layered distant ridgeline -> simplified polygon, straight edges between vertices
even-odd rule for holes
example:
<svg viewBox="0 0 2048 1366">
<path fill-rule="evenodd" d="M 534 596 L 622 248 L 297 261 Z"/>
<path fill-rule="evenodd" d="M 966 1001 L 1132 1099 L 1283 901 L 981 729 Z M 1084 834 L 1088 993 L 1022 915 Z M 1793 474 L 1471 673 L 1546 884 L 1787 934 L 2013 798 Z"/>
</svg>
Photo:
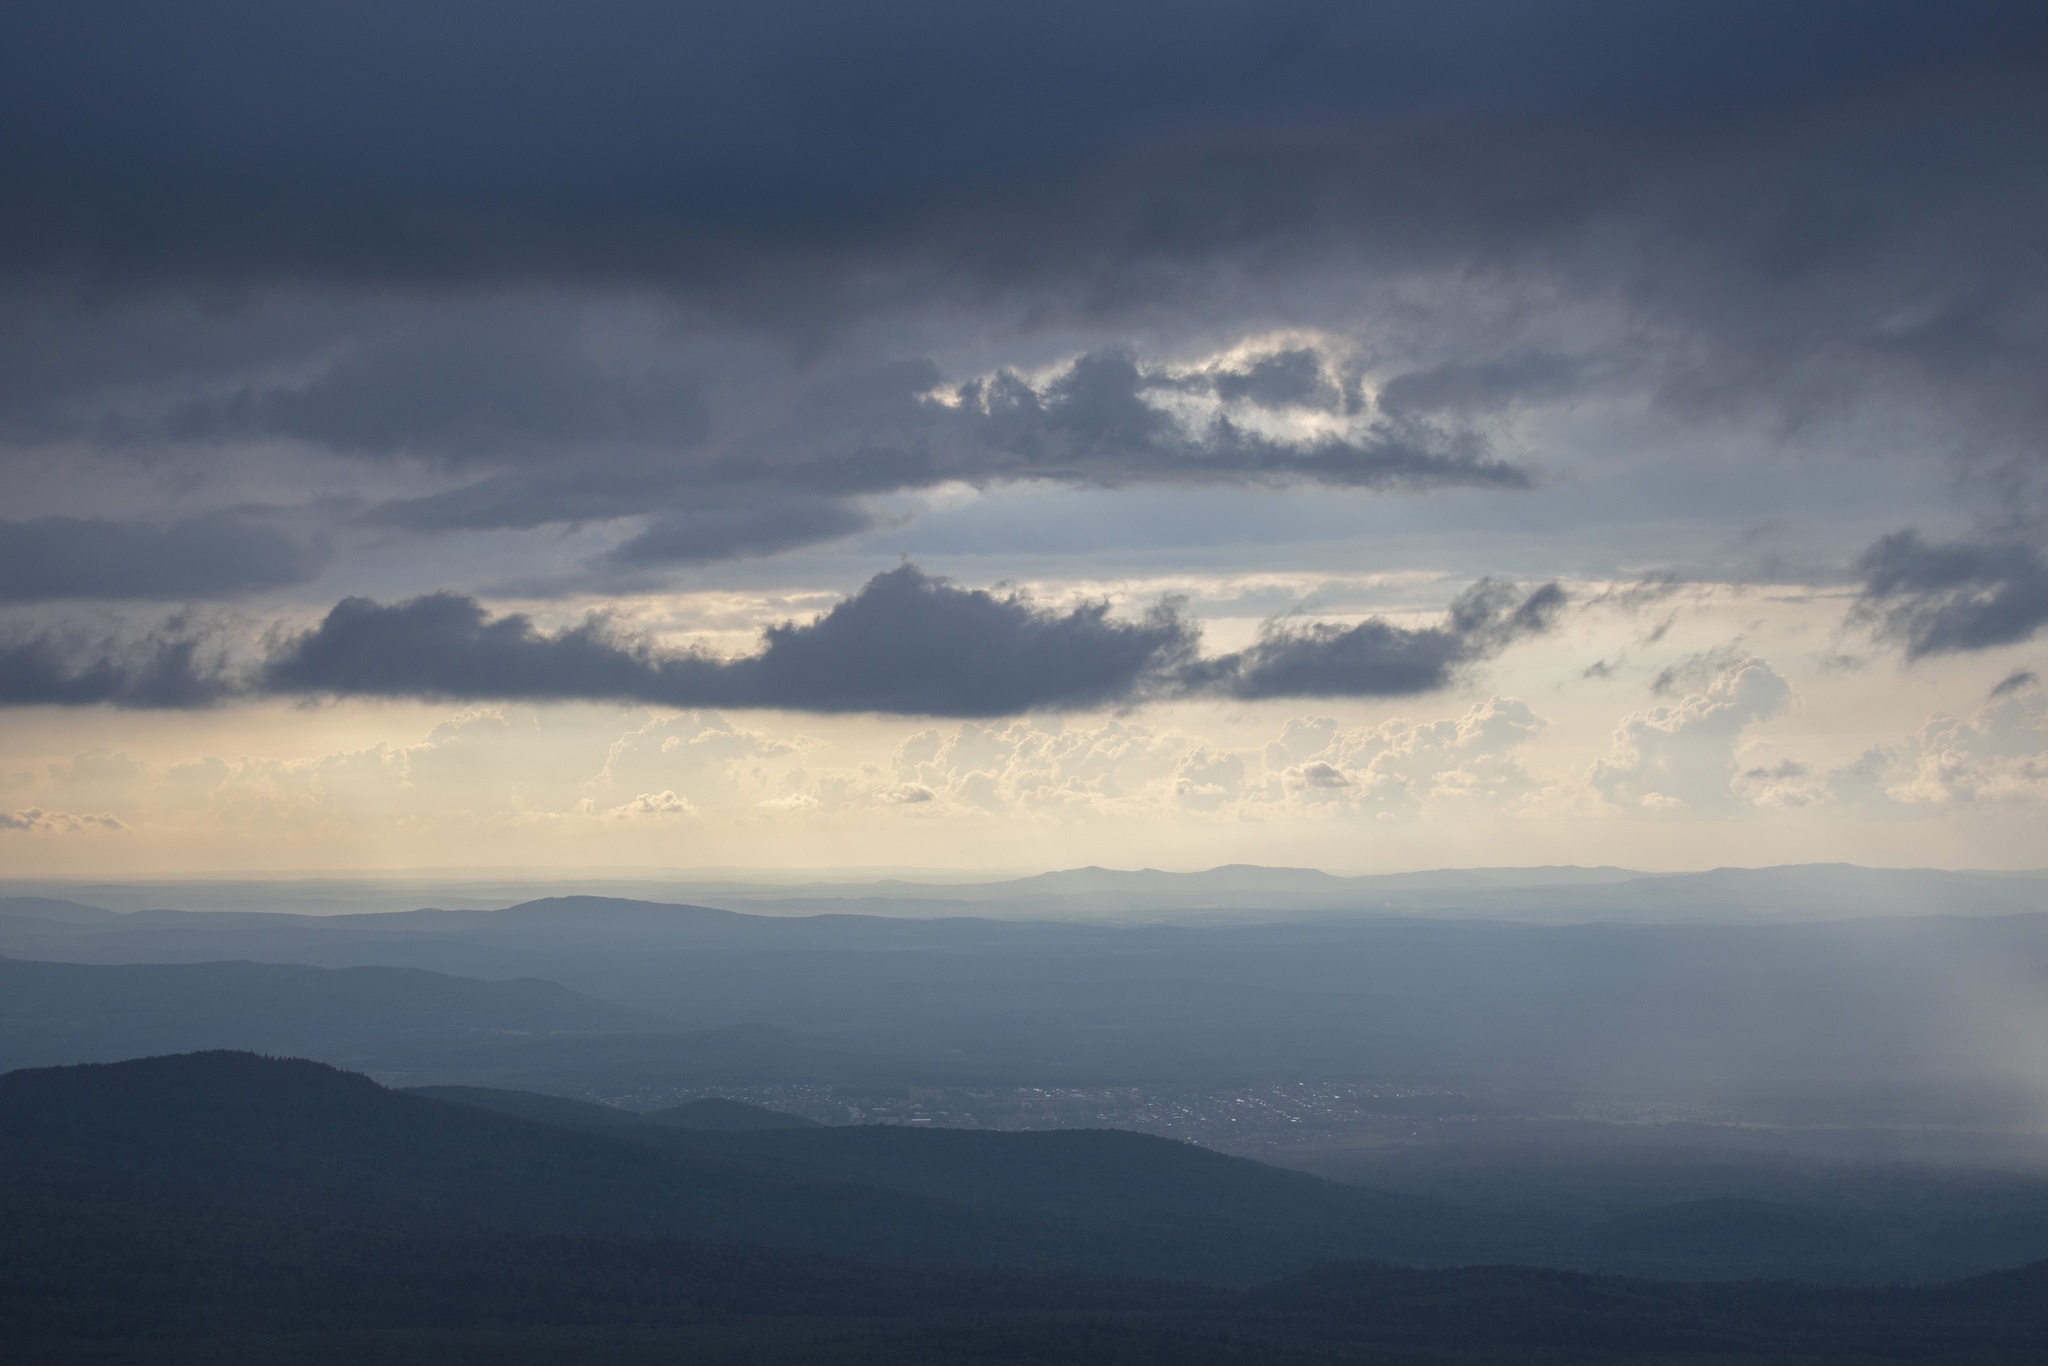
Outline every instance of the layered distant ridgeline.
<svg viewBox="0 0 2048 1366">
<path fill-rule="evenodd" d="M 430 1098 L 631 1145 L 637 1154 L 829 1188 L 837 1225 L 758 1198 L 690 1206 L 698 1223 L 660 1223 L 662 1203 L 615 1191 L 577 1205 L 642 1221 L 573 1231 L 759 1240 L 790 1250 L 864 1257 L 946 1255 L 1045 1271 L 1250 1280 L 1356 1256 L 1435 1265 L 1505 1262 L 1673 1278 L 1931 1283 L 2048 1257 L 2048 1177 L 2039 1169 L 2029 1007 L 2048 991 L 2048 914 L 1902 915 L 1784 923 L 1538 924 L 1355 912 L 1158 924 L 840 914 L 792 915 L 592 897 L 562 897 L 494 909 L 323 916 L 163 910 L 126 913 L 48 898 L 0 900 L 0 1068 L 113 1060 L 185 1050 L 242 1049 L 335 1063 Z M 880 1126 L 824 1128 L 710 1097 L 740 1093 L 838 1122 L 877 1112 L 869 1097 L 983 1093 L 993 1088 L 1046 1097 L 1065 1087 L 1220 1097 L 1204 1143 L 1302 1170 L 1284 1171 L 1133 1133 L 910 1132 Z M 1231 1132 L 1268 1085 L 1383 1079 L 1370 1127 Z M 1413 878 L 1561 897 L 1670 883 L 1595 869 Z M 1323 886 L 1323 874 L 1254 868 L 1195 877 L 1254 906 L 1261 884 Z M 1852 893 L 1891 876 L 1863 870 L 1766 870 L 1782 884 Z M 1182 875 L 1080 871 L 1031 886 L 1165 888 Z M 1989 876 L 1955 880 L 1962 898 L 2033 884 Z M 1129 1123 L 1085 1112 L 1025 1126 Z M 1905 874 L 1892 891 L 1951 885 Z M 936 1125 L 983 1123 L 956 1109 Z"/>
<path fill-rule="evenodd" d="M 1455 1238 L 1458 1220 L 1422 1201 L 1391 1202 L 1137 1135 L 978 1135 L 909 1130 L 755 1129 L 778 1142 L 765 1156 L 723 1133 L 639 1119 L 603 1135 L 383 1088 L 316 1064 L 218 1052 L 0 1076 L 0 1343 L 11 1362 L 305 1361 L 1109 1362 L 2026 1361 L 2048 1335 L 2048 1264 L 1918 1291 L 1633 1281 L 1509 1267 L 1433 1271 L 1328 1259 L 1277 1279 L 1261 1234 L 1293 1220 L 1305 1261 L 1317 1239 L 1383 1239 L 1419 1217 Z M 1147 1279 L 1177 1266 L 1210 1286 Z"/>
<path fill-rule="evenodd" d="M 777 914 L 598 897 L 553 897 L 506 908 L 329 916 L 154 910 L 123 914 L 43 898 L 0 899 L 0 955 L 128 968 L 119 984 L 12 964 L 0 1003 L 0 1062 L 53 1063 L 202 1046 L 264 1047 L 351 1064 L 391 1080 L 613 1095 L 746 1081 L 866 1081 L 944 1085 L 1223 1084 L 1378 1077 L 1505 1081 L 1710 1103 L 1757 1118 L 1827 1123 L 2030 1125 L 2043 1118 L 2025 1006 L 2048 987 L 2048 880 L 2032 876 L 1808 867 L 1649 878 L 1607 870 L 1488 870 L 1342 880 L 1307 870 L 1225 869 L 1199 875 L 1082 871 L 978 888 L 889 888 L 892 898 L 781 900 Z M 987 916 L 1100 895 L 1152 907 L 1152 924 Z M 419 970 L 446 976 L 266 977 L 252 964 Z M 982 915 L 843 914 L 850 907 L 930 911 L 940 891 Z M 1188 905 L 1236 907 L 1231 916 L 1175 920 Z M 132 965 L 176 963 L 191 970 L 148 976 Z M 1533 906 L 1563 923 L 1526 923 Z M 1288 898 L 1319 897 L 1313 914 Z"/>
</svg>

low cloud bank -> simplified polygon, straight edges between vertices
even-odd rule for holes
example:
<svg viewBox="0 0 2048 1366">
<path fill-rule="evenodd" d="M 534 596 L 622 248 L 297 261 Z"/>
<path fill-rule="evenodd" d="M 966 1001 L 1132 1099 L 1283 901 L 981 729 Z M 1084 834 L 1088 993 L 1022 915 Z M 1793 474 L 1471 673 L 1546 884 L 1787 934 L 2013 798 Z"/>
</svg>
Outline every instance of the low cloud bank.
<svg viewBox="0 0 2048 1366">
<path fill-rule="evenodd" d="M 205 657 L 201 640 L 158 635 L 133 644 L 98 642 L 82 646 L 58 633 L 46 632 L 0 642 L 0 705 L 21 706 L 44 705 L 71 706 L 105 704 L 142 708 L 192 708 L 214 704 L 241 690 L 218 662 Z"/>
<path fill-rule="evenodd" d="M 1449 685 L 1462 669 L 1498 653 L 1519 638 L 1547 631 L 1566 602 L 1564 591 L 1554 582 L 1523 595 L 1514 586 L 1488 579 L 1475 585 L 1456 598 L 1442 624 L 1408 629 L 1375 617 L 1348 628 L 1321 623 L 1304 627 L 1269 626 L 1249 649 L 1193 666 L 1190 674 L 1200 685 L 1243 699 L 1355 696 L 1401 696 L 1433 691 Z"/>
<path fill-rule="evenodd" d="M 733 659 L 659 648 L 619 634 L 602 615 L 551 633 L 517 612 L 494 617 L 472 597 L 438 592 L 387 606 L 361 597 L 341 601 L 315 628 L 277 639 L 260 666 L 237 675 L 190 640 L 154 638 L 125 650 L 104 644 L 83 648 L 45 634 L 0 646 L 0 704 L 193 707 L 237 697 L 287 695 L 613 701 L 680 707 L 722 707 L 974 717 L 1128 705 L 1159 697 L 1211 694 L 1248 698 L 1409 695 L 1445 688 L 1467 668 L 1550 626 L 1565 599 L 1554 583 L 1526 593 L 1489 579 L 1463 593 L 1438 625 L 1403 628 L 1376 617 L 1351 627 L 1271 628 L 1247 651 L 1203 659 L 1198 628 L 1167 601 L 1136 620 L 1114 619 L 1103 601 L 1053 609 L 1020 594 L 969 589 L 907 565 L 872 578 L 859 592 L 810 622 L 768 627 L 757 653 Z"/>
</svg>

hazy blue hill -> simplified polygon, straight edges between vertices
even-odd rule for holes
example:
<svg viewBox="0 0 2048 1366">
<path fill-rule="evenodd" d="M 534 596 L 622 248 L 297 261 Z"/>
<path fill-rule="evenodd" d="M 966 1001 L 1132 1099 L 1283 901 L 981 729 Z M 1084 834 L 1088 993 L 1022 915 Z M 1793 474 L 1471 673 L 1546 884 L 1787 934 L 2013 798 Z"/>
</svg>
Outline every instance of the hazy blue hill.
<svg viewBox="0 0 2048 1366">
<path fill-rule="evenodd" d="M 827 1127 L 723 1133 L 650 1124 L 635 1138 L 595 1131 L 581 1108 L 545 1123 L 399 1091 L 314 1063 L 219 1052 L 0 1074 L 0 1162 L 13 1180 L 58 1181 L 128 1196 L 253 1204 L 420 1227 L 474 1227 L 698 1238 L 913 1263 L 995 1264 L 1244 1281 L 1337 1255 L 1441 1256 L 1457 1250 L 1445 1237 L 1456 1211 L 1408 1197 L 1386 1197 L 1144 1136 L 1106 1132 L 1018 1135 Z"/>
<path fill-rule="evenodd" d="M 892 883 L 887 890 L 907 898 L 922 896 L 981 901 L 1030 900 L 1068 896 L 1134 895 L 1156 898 L 1182 894 L 1206 901 L 1220 895 L 1282 898 L 1282 904 L 1334 907 L 1389 893 L 1421 891 L 1495 891 L 1521 888 L 1586 886 L 1645 879 L 1655 875 L 1611 867 L 1573 867 L 1447 869 L 1413 873 L 1340 876 L 1310 868 L 1231 864 L 1193 872 L 1169 872 L 1156 869 L 1118 870 L 1091 866 L 1002 881 L 961 885 Z"/>
<path fill-rule="evenodd" d="M 1094 866 L 1050 872 L 1013 880 L 948 889 L 984 899 L 1120 892 L 1154 894 L 1177 891 L 1257 893 L 1279 891 L 1335 892 L 1344 888 L 1347 880 L 1315 869 L 1236 864 L 1190 873 L 1165 872 L 1157 869 L 1117 870 Z"/>
<path fill-rule="evenodd" d="M 1867 868 L 1848 864 L 1813 864 L 1752 868 L 1721 868 L 1697 873 L 1664 875 L 1563 891 L 1518 893 L 1525 918 L 1657 922 L 1686 920 L 1713 923 L 1755 923 L 1854 920 L 1935 915 L 2008 915 L 2048 909 L 2048 876 L 2040 872 L 2002 872 Z M 1503 895 L 1504 908 L 1514 903 Z"/>
<path fill-rule="evenodd" d="M 1638 1274 L 1669 1276 L 1675 1279 L 1714 1279 L 1759 1275 L 1812 1278 L 1818 1269 L 1827 1280 L 1860 1263 L 1880 1267 L 1873 1280 L 1884 1280 L 1883 1267 L 1894 1252 L 1869 1224 L 1834 1212 L 1760 1200 L 1720 1197 L 1653 1207 L 1596 1224 L 1581 1235 L 1574 1250 L 1585 1263 L 1628 1266 Z"/>
<path fill-rule="evenodd" d="M 751 1132 L 780 1129 L 809 1129 L 825 1127 L 805 1117 L 725 1098 L 705 1097 L 644 1114 L 643 1119 L 650 1124 L 684 1129 L 735 1132 Z"/>
<path fill-rule="evenodd" d="M 123 918 L 116 912 L 67 900 L 34 896 L 0 897 L 0 952 L 40 951 L 46 948 L 71 946 L 120 924 Z"/>
<path fill-rule="evenodd" d="M 139 1055 L 226 1047 L 312 1055 L 335 1061 L 358 1061 L 410 1039 L 577 1034 L 645 1029 L 647 1016 L 541 980 L 481 981 L 408 968 L 364 967 L 330 970 L 303 966 L 236 962 L 165 965 L 88 965 L 0 958 L 0 1068 L 117 1059 Z"/>
<path fill-rule="evenodd" d="M 570 1233 L 682 1237 L 918 1262 L 1058 1264 L 1066 1253 L 1059 1232 L 906 1195 L 764 1170 L 714 1155 L 667 1152 L 384 1089 L 367 1079 L 310 1062 L 217 1052 L 0 1074 L 0 1161 L 11 1181 L 54 1182 L 126 1196 L 269 1207 L 415 1227 L 489 1227 Z"/>
<path fill-rule="evenodd" d="M 727 1101 L 718 1104 L 742 1110 L 745 1124 L 674 1126 L 661 1112 L 641 1117 L 641 1130 L 600 1107 L 506 1092 L 448 1086 L 424 1093 L 591 1132 L 635 1136 L 670 1151 L 721 1157 L 812 1179 L 857 1183 L 1030 1218 L 1079 1219 L 1097 1233 L 1109 1227 L 1161 1247 L 1176 1243 L 1234 1248 L 1244 1264 L 1277 1267 L 1360 1249 L 1407 1260 L 1443 1261 L 1529 1249 L 1510 1223 L 1474 1215 L 1449 1202 L 1349 1187 L 1177 1141 L 1114 1129 L 997 1132 L 881 1125 L 824 1126 Z"/>
<path fill-rule="evenodd" d="M 56 921 L 70 924 L 103 925 L 119 919 L 116 912 L 67 900 L 30 896 L 0 897 L 0 919 Z"/>
<path fill-rule="evenodd" d="M 941 1057 L 845 1046 L 769 1024 L 740 1024 L 712 1030 L 573 1036 L 420 1039 L 382 1052 L 375 1070 L 382 1079 L 407 1086 L 476 1084 L 499 1088 L 551 1092 L 623 1093 L 646 1087 L 674 1088 L 785 1082 L 899 1084 L 906 1079 L 958 1071 Z"/>
<path fill-rule="evenodd" d="M 1551 1240 L 1533 1260 L 1579 1269 L 1686 1278 L 1771 1277 L 1869 1283 L 1936 1282 L 2048 1258 L 2048 1172 L 1982 1166 L 1814 1157 L 1780 1151 L 1699 1147 L 1708 1131 L 1688 1126 L 1597 1126 L 1507 1146 L 1465 1142 L 1324 1155 L 1308 1170 L 1337 1179 L 1449 1201 L 1500 1216 L 1511 1225 L 1552 1229 Z"/>
<path fill-rule="evenodd" d="M 598 1133 L 635 1133 L 663 1127 L 733 1131 L 823 1127 L 804 1117 L 724 1098 L 702 1098 L 662 1110 L 643 1112 L 519 1090 L 456 1085 L 406 1087 L 408 1093 L 472 1106 L 560 1127 Z"/>
<path fill-rule="evenodd" d="M 461 911 L 432 913 L 455 923 L 486 923 L 501 927 L 539 927 L 601 932 L 728 928 L 745 924 L 747 918 L 738 913 L 694 905 L 651 902 L 599 896 L 555 896 L 524 902 L 496 911 Z M 422 912 L 401 915 L 426 915 Z"/>
<path fill-rule="evenodd" d="M 942 1085 L 1221 1085 L 1419 1077 L 1477 1095 L 1480 1083 L 1528 1082 L 1698 1104 L 1755 1118 L 1805 1124 L 2025 1125 L 2038 1119 L 2041 1097 L 1988 1037 L 2010 1037 L 2048 969 L 2048 914 L 1840 917 L 1889 888 L 1887 907 L 2040 906 L 2040 877 L 1809 867 L 1487 890 L 1390 892 L 1363 912 L 1205 924 L 1079 924 L 1046 919 L 769 916 L 614 898 L 552 897 L 496 911 L 453 910 L 325 917 L 141 912 L 101 924 L 13 920 L 36 929 L 35 958 L 104 962 L 243 960 L 328 966 L 390 965 L 498 981 L 535 976 L 645 1014 L 606 1041 L 542 1028 L 515 1035 L 407 1036 L 376 1054 L 292 1045 L 411 1084 L 462 1083 L 609 1095 L 754 1082 L 856 1080 Z M 1817 921 L 1783 924 L 1707 923 L 1734 906 L 1779 916 L 1795 891 Z M 154 1048 L 213 1042 L 275 1047 L 267 1039 L 181 1036 Z M 789 1031 L 764 1042 L 718 1031 L 763 1025 Z M 1494 914 L 1575 921 L 1538 925 L 1458 917 Z"/>
<path fill-rule="evenodd" d="M 1442 1262 L 1508 1255 L 1518 1247 L 1517 1229 L 1446 1202 L 1343 1186 L 1177 1141 L 1110 1129 L 996 1132 L 889 1126 L 848 1126 L 727 1136 L 706 1133 L 670 1140 L 679 1149 L 730 1154 L 795 1174 L 858 1182 L 977 1207 L 1080 1219 L 1133 1231 L 1165 1245 L 1176 1241 L 1234 1247 L 1246 1263 L 1273 1268 L 1344 1255 L 1349 1247 L 1404 1261 Z"/>
<path fill-rule="evenodd" d="M 611 1106 L 526 1091 L 463 1085 L 428 1085 L 404 1088 L 405 1093 L 470 1106 L 555 1127 L 600 1134 L 629 1133 L 647 1127 L 641 1114 Z"/>
</svg>

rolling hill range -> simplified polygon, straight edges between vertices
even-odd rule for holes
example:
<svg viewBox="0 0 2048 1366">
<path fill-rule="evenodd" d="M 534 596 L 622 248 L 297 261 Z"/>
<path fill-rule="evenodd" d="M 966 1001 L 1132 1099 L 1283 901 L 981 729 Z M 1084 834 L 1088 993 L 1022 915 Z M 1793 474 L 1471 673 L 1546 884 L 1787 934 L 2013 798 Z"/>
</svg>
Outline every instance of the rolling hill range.
<svg viewBox="0 0 2048 1366">
<path fill-rule="evenodd" d="M 493 983 L 406 968 L 368 966 L 331 970 L 295 965 L 246 962 L 102 966 L 0 958 L 0 1068 L 115 1060 L 144 1054 L 226 1047 L 289 1054 L 312 1054 L 338 1062 L 373 1060 L 410 1040 L 626 1032 L 653 1024 L 644 1013 L 583 996 L 538 978 Z"/>
<path fill-rule="evenodd" d="M 61 1363 L 256 1361 L 795 1363 L 931 1362 L 1225 1363 L 1736 1362 L 2019 1362 L 2048 1338 L 2048 1263 L 1919 1290 L 1632 1280 L 1505 1265 L 1437 1271 L 1328 1259 L 1274 1278 L 1256 1238 L 1292 1223 L 1300 1265 L 1327 1233 L 1389 1235 L 1405 1210 L 1445 1232 L 1459 1215 L 1427 1200 L 1391 1200 L 1129 1134 L 976 1135 L 909 1130 L 693 1130 L 645 1116 L 598 1135 L 424 1096 L 398 1094 L 317 1064 L 225 1052 L 0 1075 L 0 1344 L 10 1361 Z M 1222 1278 L 1208 1287 L 1143 1280 L 1178 1268 Z"/>
<path fill-rule="evenodd" d="M 1812 1122 L 2033 1123 L 2043 1102 L 2029 1063 L 2042 1042 L 2035 1002 L 2048 988 L 2048 913 L 1880 918 L 1788 924 L 1531 924 L 1386 916 L 1194 926 L 826 914 L 792 917 L 591 897 L 561 897 L 506 908 L 319 917 L 244 913 L 53 911 L 46 901 L 17 916 L 0 903 L 0 951 L 34 959 L 113 965 L 231 960 L 341 968 L 402 967 L 499 982 L 536 977 L 639 1014 L 639 1025 L 520 1026 L 531 1048 L 500 1028 L 445 1033 L 441 1052 L 375 1062 L 380 1072 L 412 1082 L 465 1082 L 583 1093 L 591 1075 L 673 1078 L 664 1048 L 627 1037 L 765 1025 L 814 1037 L 810 1046 L 848 1058 L 895 1058 L 919 1080 L 939 1084 L 1222 1084 L 1248 1081 L 1393 1077 L 1541 1082 L 1750 1107 L 1797 1105 Z M 1571 896 L 1633 884 L 1549 889 Z M 190 1039 L 268 1047 L 263 1039 Z"/>
<path fill-rule="evenodd" d="M 1452 1145 L 1386 1148 L 1351 1181 L 1380 1197 L 1403 1192 L 1424 1202 L 1381 1204 L 1387 1233 L 1434 1221 L 1428 1237 L 1387 1243 L 1393 1258 L 1434 1263 L 1455 1246 L 1457 1260 L 1525 1262 L 1563 1268 L 1692 1279 L 1784 1278 L 1870 1284 L 1940 1280 L 2048 1257 L 2048 1179 L 2032 1174 L 1893 1164 L 1861 1164 L 1681 1150 L 1651 1162 L 1622 1148 L 1552 1154 Z M 440 1087 L 422 1094 L 673 1151 L 727 1157 L 804 1176 L 855 1182 L 1023 1214 L 1085 1214 L 1163 1230 L 1196 1228 L 1281 1257 L 1296 1239 L 1321 1247 L 1343 1242 L 1346 1206 L 1318 1207 L 1253 1165 L 1223 1161 L 1203 1149 L 1110 1130 L 996 1133 L 894 1126 L 806 1127 L 751 1106 L 725 1131 L 679 1120 L 679 1110 L 647 1114 L 499 1088 Z"/>
<path fill-rule="evenodd" d="M 1485 867 L 1342 877 L 1313 869 L 1238 864 L 1192 872 L 1084 867 L 997 880 L 697 877 L 591 874 L 568 882 L 503 877 L 481 880 L 344 877 L 220 881 L 119 882 L 0 880 L 0 901 L 58 897 L 126 912 L 163 907 L 314 915 L 402 912 L 421 906 L 500 907 L 549 896 L 586 895 L 787 915 L 849 913 L 907 917 L 1085 919 L 1103 923 L 1250 923 L 1263 920 L 1391 915 L 1516 920 L 1531 923 L 1652 922 L 1749 923 L 1907 915 L 2000 915 L 2041 909 L 2048 894 L 2048 869 L 2008 872 L 1812 864 L 1657 874 L 1616 867 Z"/>
<path fill-rule="evenodd" d="M 712 1142 L 639 1143 L 605 1132 L 577 1132 L 468 1105 L 385 1090 L 367 1079 L 310 1062 L 219 1052 L 0 1074 L 0 1163 L 11 1177 L 146 1199 L 253 1203 L 412 1226 L 498 1227 L 557 1233 L 681 1237 L 913 1264 L 948 1262 L 1244 1282 L 1343 1255 L 1456 1260 L 1462 1252 L 1456 1209 L 1434 1201 L 1362 1190 L 1146 1136 L 1120 1133 L 990 1134 L 871 1130 L 779 1130 L 730 1135 L 693 1131 Z M 996 1199 L 975 1190 L 981 1175 L 1040 1171 L 1090 1193 L 1123 1187 L 1152 1192 L 1142 1203 L 1105 1211 L 1080 1196 Z M 879 1163 L 899 1172 L 931 1164 L 964 1138 L 981 1149 L 949 1180 L 875 1182 L 876 1156 L 831 1154 L 881 1133 Z M 826 1146 L 774 1161 L 757 1144 L 817 1133 Z M 694 1133 L 648 1120 L 646 1130 L 676 1140 Z"/>
</svg>

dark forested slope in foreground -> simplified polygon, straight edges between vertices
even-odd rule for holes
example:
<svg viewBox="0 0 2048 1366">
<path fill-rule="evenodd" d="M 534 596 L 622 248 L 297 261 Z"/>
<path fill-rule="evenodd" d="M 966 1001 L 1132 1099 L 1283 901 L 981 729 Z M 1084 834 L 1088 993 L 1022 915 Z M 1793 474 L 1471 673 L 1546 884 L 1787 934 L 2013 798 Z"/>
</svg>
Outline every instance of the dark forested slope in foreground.
<svg viewBox="0 0 2048 1366">
<path fill-rule="evenodd" d="M 754 1162 L 731 1133 L 665 1145 L 579 1132 L 430 1097 L 403 1095 L 319 1065 L 234 1054 L 203 1054 L 0 1076 L 0 1345 L 9 1361 L 830 1362 L 2035 1362 L 2048 1350 L 2048 1265 L 1912 1290 L 1657 1282 L 1516 1267 L 1427 1270 L 1339 1260 L 1254 1283 L 1198 1285 L 1104 1273 L 1143 1269 L 1148 1245 L 1216 1243 L 1259 1226 L 1253 1214 L 1298 1189 L 1320 1198 L 1343 1189 L 1165 1143 L 1138 1153 L 1141 1163 L 1186 1151 L 1212 1195 L 1176 1233 L 1160 1214 L 1177 1174 L 1164 1164 L 1141 1182 L 1115 1146 L 1019 1149 L 1006 1185 L 978 1203 L 960 1176 L 964 1160 L 931 1163 L 919 1189 L 862 1182 L 905 1160 L 872 1131 L 755 1130 L 782 1154 Z M 789 1151 L 837 1132 L 868 1146 L 839 1161 L 844 1181 L 796 1171 Z M 1360 1225 L 1430 1206 L 1353 1208 Z M 1129 1141 L 1126 1135 L 951 1135 L 978 1137 Z"/>
<path fill-rule="evenodd" d="M 147 1199 L 297 1210 L 408 1227 L 495 1227 L 574 1235 L 690 1238 L 910 1265 L 945 1263 L 1247 1283 L 1346 1255 L 1456 1261 L 1462 1253 L 1454 1207 L 1432 1200 L 1368 1191 L 1150 1136 L 1103 1130 L 1008 1134 L 892 1129 L 796 1129 L 728 1135 L 645 1124 L 648 1134 L 681 1140 L 660 1144 L 383 1089 L 368 1079 L 306 1062 L 213 1052 L 91 1066 L 17 1071 L 0 1077 L 0 1164 L 16 1176 Z M 533 1096 L 528 1102 L 558 1109 L 575 1103 Z M 806 1154 L 812 1135 L 828 1142 Z"/>
</svg>

